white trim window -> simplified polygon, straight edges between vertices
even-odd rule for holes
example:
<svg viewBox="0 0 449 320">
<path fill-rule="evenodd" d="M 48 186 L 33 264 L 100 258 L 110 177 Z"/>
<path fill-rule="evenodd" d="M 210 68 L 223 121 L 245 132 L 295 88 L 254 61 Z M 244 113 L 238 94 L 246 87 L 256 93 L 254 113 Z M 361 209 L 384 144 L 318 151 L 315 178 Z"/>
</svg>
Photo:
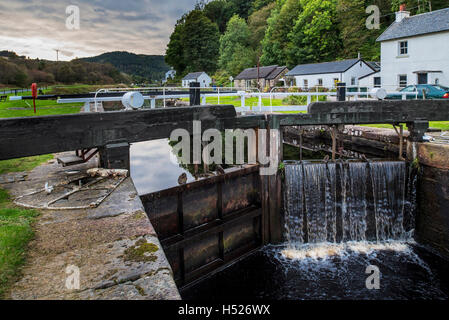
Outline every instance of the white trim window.
<svg viewBox="0 0 449 320">
<path fill-rule="evenodd" d="M 381 77 L 374 77 L 373 80 L 373 84 L 374 88 L 380 88 L 381 86 Z"/>
<path fill-rule="evenodd" d="M 398 75 L 398 80 L 399 86 L 400 88 L 404 88 L 407 87 L 407 75 L 405 74 L 403 75 Z"/>
<path fill-rule="evenodd" d="M 318 82 L 318 86 L 321 87 L 323 86 L 323 79 L 321 78 L 319 78 L 317 84 Z"/>
<path fill-rule="evenodd" d="M 303 88 L 307 90 L 308 88 L 308 79 L 303 79 Z"/>
<path fill-rule="evenodd" d="M 408 54 L 408 41 L 399 41 L 398 46 L 398 52 L 399 56 L 409 55 Z"/>
<path fill-rule="evenodd" d="M 351 77 L 351 86 L 355 86 L 356 84 L 356 78 L 355 77 Z"/>
</svg>

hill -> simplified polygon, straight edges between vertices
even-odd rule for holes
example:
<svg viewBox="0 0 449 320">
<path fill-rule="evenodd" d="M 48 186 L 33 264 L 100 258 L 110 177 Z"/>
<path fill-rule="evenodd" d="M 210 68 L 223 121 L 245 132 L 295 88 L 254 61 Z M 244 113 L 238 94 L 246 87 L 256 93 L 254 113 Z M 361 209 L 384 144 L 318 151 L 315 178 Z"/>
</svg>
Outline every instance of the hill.
<svg viewBox="0 0 449 320">
<path fill-rule="evenodd" d="M 130 83 L 131 79 L 111 64 L 74 60 L 69 62 L 65 61 L 53 61 L 37 59 L 30 59 L 24 56 L 19 56 L 15 53 L 11 51 L 0 51 L 0 85 L 18 87 L 28 87 L 33 81 L 42 86 L 54 84 L 71 84 L 78 83 L 98 85 L 124 83 Z"/>
<path fill-rule="evenodd" d="M 105 63 L 110 63 L 120 71 L 130 75 L 135 81 L 140 82 L 147 80 L 163 80 L 165 73 L 171 68 L 164 62 L 164 56 L 160 55 L 147 55 L 130 53 L 128 52 L 116 51 L 102 54 L 98 56 L 78 59 L 79 60 L 88 62 Z"/>
</svg>

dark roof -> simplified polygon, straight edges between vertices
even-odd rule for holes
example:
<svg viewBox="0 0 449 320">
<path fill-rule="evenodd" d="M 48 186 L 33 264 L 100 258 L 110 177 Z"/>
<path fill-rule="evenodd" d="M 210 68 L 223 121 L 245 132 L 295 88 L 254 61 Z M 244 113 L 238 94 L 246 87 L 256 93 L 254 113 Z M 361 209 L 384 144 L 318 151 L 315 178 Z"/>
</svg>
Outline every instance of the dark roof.
<svg viewBox="0 0 449 320">
<path fill-rule="evenodd" d="M 266 79 L 268 80 L 272 80 L 278 77 L 287 67 L 285 66 L 279 66 L 268 75 Z"/>
<path fill-rule="evenodd" d="M 347 60 L 319 63 L 298 65 L 293 69 L 286 74 L 288 76 L 295 76 L 304 75 L 319 74 L 338 73 L 345 72 L 358 62 L 361 61 L 366 62 L 361 59 L 351 59 Z M 368 64 L 371 68 L 375 71 L 373 67 Z"/>
<path fill-rule="evenodd" d="M 359 80 L 362 79 L 363 79 L 370 76 L 374 74 L 380 73 L 380 69 L 379 71 L 375 71 L 373 72 L 358 78 Z"/>
<path fill-rule="evenodd" d="M 193 80 L 197 79 L 200 75 L 204 73 L 205 72 L 193 72 L 195 73 L 190 73 L 185 76 L 182 80 Z"/>
<path fill-rule="evenodd" d="M 399 23 L 395 22 L 387 28 L 377 40 L 378 41 L 383 41 L 396 39 L 432 33 L 444 31 L 449 31 L 449 8 L 442 9 L 405 18 Z"/>
<path fill-rule="evenodd" d="M 378 71 L 380 71 L 381 67 L 379 62 L 371 61 L 366 61 L 366 62 L 371 68 L 377 72 Z"/>
<path fill-rule="evenodd" d="M 259 67 L 259 77 L 260 79 L 264 79 L 271 80 L 276 78 L 280 73 L 286 69 L 286 66 L 282 66 L 272 65 L 273 66 L 269 66 Z M 236 76 L 235 80 L 242 80 L 257 79 L 258 77 L 258 72 L 257 67 L 253 68 L 248 68 L 244 70 L 237 76 Z"/>
</svg>

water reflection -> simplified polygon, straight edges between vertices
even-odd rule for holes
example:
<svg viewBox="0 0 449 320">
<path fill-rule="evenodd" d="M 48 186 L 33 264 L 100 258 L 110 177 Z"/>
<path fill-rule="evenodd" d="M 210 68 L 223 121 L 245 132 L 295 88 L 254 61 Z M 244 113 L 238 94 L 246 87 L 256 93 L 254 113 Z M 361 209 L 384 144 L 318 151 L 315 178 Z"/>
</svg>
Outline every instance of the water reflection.
<svg viewBox="0 0 449 320">
<path fill-rule="evenodd" d="M 168 139 L 157 140 L 135 143 L 131 145 L 130 153 L 131 169 L 130 173 L 139 195 L 145 194 L 162 190 L 173 187 L 178 185 L 178 178 L 182 173 L 186 172 L 189 181 L 196 180 L 190 173 L 171 161 L 170 156 L 172 149 L 168 143 Z"/>
</svg>

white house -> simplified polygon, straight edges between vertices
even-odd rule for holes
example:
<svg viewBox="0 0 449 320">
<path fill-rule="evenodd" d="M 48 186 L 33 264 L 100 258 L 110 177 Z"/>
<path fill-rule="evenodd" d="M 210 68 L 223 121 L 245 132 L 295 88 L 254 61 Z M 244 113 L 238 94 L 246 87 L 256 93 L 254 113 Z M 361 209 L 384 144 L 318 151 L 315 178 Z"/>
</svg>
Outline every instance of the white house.
<svg viewBox="0 0 449 320">
<path fill-rule="evenodd" d="M 363 76 L 367 75 L 376 71 L 373 67 L 362 59 L 352 59 L 339 61 L 299 65 L 287 73 L 286 76 L 295 78 L 296 86 L 307 89 L 313 87 L 318 86 L 327 88 L 331 88 L 335 87 L 336 82 L 342 82 L 346 83 L 347 87 L 358 86 L 359 78 Z"/>
<path fill-rule="evenodd" d="M 198 82 L 200 83 L 200 87 L 210 87 L 212 80 L 205 72 L 193 72 L 195 73 L 190 73 L 185 76 L 182 80 L 182 86 L 185 87 L 189 87 L 191 82 Z"/>
<path fill-rule="evenodd" d="M 408 85 L 421 84 L 438 84 L 449 86 L 449 8 L 439 10 L 427 13 L 411 16 L 409 12 L 405 10 L 405 6 L 401 6 L 401 10 L 396 13 L 396 21 L 377 39 L 381 44 L 381 74 L 382 87 L 388 90 L 393 90 L 404 87 Z"/>
<path fill-rule="evenodd" d="M 170 70 L 165 73 L 165 77 L 163 81 L 163 83 L 165 83 L 169 80 L 167 79 L 174 79 L 176 75 L 176 69 L 175 71 L 172 67 Z"/>
<path fill-rule="evenodd" d="M 373 62 L 369 61 L 371 62 L 367 62 L 375 71 L 366 75 L 359 77 L 359 82 L 358 86 L 362 88 L 380 88 L 381 86 L 381 82 L 380 69 L 381 71 L 380 64 L 377 62 Z"/>
</svg>

